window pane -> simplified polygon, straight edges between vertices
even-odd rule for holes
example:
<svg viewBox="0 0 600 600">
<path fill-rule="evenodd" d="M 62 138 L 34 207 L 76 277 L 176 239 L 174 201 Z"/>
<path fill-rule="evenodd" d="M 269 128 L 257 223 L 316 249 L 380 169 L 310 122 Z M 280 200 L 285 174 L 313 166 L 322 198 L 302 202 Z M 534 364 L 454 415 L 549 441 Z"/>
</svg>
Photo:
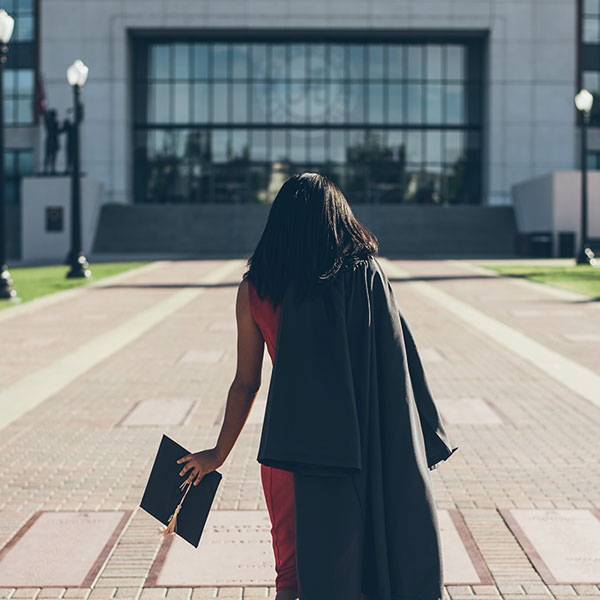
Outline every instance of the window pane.
<svg viewBox="0 0 600 600">
<path fill-rule="evenodd" d="M 364 71 L 365 51 L 364 46 L 351 44 L 348 49 L 349 51 L 349 78 L 354 80 L 359 79 L 363 79 L 365 75 Z"/>
<path fill-rule="evenodd" d="M 252 83 L 250 90 L 251 98 L 252 122 L 257 123 L 263 123 L 267 121 L 267 116 L 268 112 L 267 107 L 267 84 L 261 83 Z"/>
<path fill-rule="evenodd" d="M 464 111 L 464 97 L 463 86 L 456 84 L 449 84 L 445 86 L 446 115 L 445 120 L 447 124 L 461 124 L 465 122 Z"/>
<path fill-rule="evenodd" d="M 304 92 L 304 83 L 296 83 L 290 84 L 283 82 L 274 82 L 271 86 L 271 104 L 269 114 L 273 123 L 284 123 L 290 120 L 300 120 L 304 122 L 306 118 L 306 98 Z M 288 101 L 288 94 L 292 95 Z M 288 108 L 290 113 L 288 115 Z"/>
<path fill-rule="evenodd" d="M 306 79 L 307 71 L 306 59 L 307 49 L 306 44 L 292 44 L 290 47 L 290 78 L 300 80 Z"/>
<path fill-rule="evenodd" d="M 346 66 L 345 57 L 345 46 L 341 45 L 333 44 L 329 46 L 329 54 L 328 75 L 329 79 L 338 80 L 346 78 L 345 68 Z"/>
<path fill-rule="evenodd" d="M 371 123 L 379 123 L 383 122 L 383 99 L 384 85 L 380 84 L 372 83 L 368 85 L 369 94 L 368 99 L 368 121 Z"/>
<path fill-rule="evenodd" d="M 155 80 L 160 79 L 169 79 L 170 69 L 170 46 L 165 44 L 161 45 L 155 44 L 150 49 L 150 77 Z"/>
<path fill-rule="evenodd" d="M 18 153 L 18 172 L 23 175 L 32 174 L 34 169 L 33 158 L 33 152 L 29 151 L 22 151 Z"/>
<path fill-rule="evenodd" d="M 218 163 L 226 162 L 227 158 L 228 132 L 227 130 L 219 129 L 214 129 L 212 132 L 212 141 L 211 146 L 213 162 Z"/>
<path fill-rule="evenodd" d="M 190 121 L 190 87 L 188 83 L 177 83 L 173 85 L 174 99 L 174 108 L 173 121 L 180 123 L 186 123 Z"/>
<path fill-rule="evenodd" d="M 232 65 L 233 69 L 232 74 L 232 79 L 245 79 L 248 75 L 248 44 L 234 44 L 232 47 Z"/>
<path fill-rule="evenodd" d="M 426 138 L 426 163 L 441 163 L 442 159 L 442 136 L 440 131 L 430 131 L 425 132 Z"/>
<path fill-rule="evenodd" d="M 284 79 L 288 77 L 288 65 L 287 46 L 283 44 L 272 44 L 270 50 L 271 50 L 270 73 L 270 77 L 273 79 Z"/>
<path fill-rule="evenodd" d="M 266 130 L 260 129 L 251 130 L 251 135 L 250 156 L 253 161 L 268 161 L 268 138 L 269 132 Z"/>
<path fill-rule="evenodd" d="M 232 159 L 244 159 L 249 157 L 248 138 L 248 130 L 244 129 L 234 129 L 232 132 L 231 143 L 232 155 Z"/>
<path fill-rule="evenodd" d="M 426 90 L 426 123 L 442 123 L 442 85 L 440 84 L 429 83 L 425 86 Z"/>
<path fill-rule="evenodd" d="M 341 83 L 336 81 L 332 81 L 324 84 L 325 94 L 327 105 L 327 113 L 325 117 L 328 123 L 342 123 L 346 121 L 345 110 L 345 102 L 346 98 L 344 85 Z"/>
<path fill-rule="evenodd" d="M 213 121 L 218 122 L 227 122 L 229 114 L 228 107 L 228 83 L 212 83 L 213 91 L 213 101 L 212 105 L 213 109 Z"/>
<path fill-rule="evenodd" d="M 252 44 L 252 50 L 251 54 L 252 58 L 252 77 L 255 79 L 265 79 L 268 73 L 267 69 L 268 65 L 267 58 L 267 44 Z"/>
<path fill-rule="evenodd" d="M 404 46 L 400 45 L 390 45 L 388 48 L 388 77 L 391 79 L 401 79 L 405 77 L 404 64 Z"/>
<path fill-rule="evenodd" d="M 446 79 L 455 80 L 460 80 L 464 79 L 464 64 L 465 56 L 464 47 L 457 45 L 447 45 L 445 48 L 445 57 Z"/>
<path fill-rule="evenodd" d="M 423 46 L 407 46 L 407 59 L 408 79 L 421 80 L 423 77 Z"/>
<path fill-rule="evenodd" d="M 423 119 L 423 112 L 422 108 L 423 100 L 423 88 L 422 84 L 414 83 L 410 83 L 407 87 L 408 99 L 407 97 L 408 109 L 408 123 L 414 124 L 417 123 L 421 123 Z"/>
<path fill-rule="evenodd" d="M 193 115 L 192 120 L 197 123 L 205 123 L 209 121 L 209 89 L 207 83 L 198 83 L 193 85 L 194 102 L 193 107 Z"/>
<path fill-rule="evenodd" d="M 330 131 L 328 160 L 338 163 L 343 163 L 346 159 L 344 132 L 345 131 L 336 129 Z"/>
<path fill-rule="evenodd" d="M 382 79 L 384 75 L 383 46 L 381 45 L 374 45 L 372 44 L 367 47 L 368 51 L 368 79 Z"/>
<path fill-rule="evenodd" d="M 21 15 L 15 20 L 14 35 L 14 39 L 20 41 L 31 41 L 33 38 L 33 20 L 32 16 L 26 15 Z"/>
<path fill-rule="evenodd" d="M 308 46 L 309 52 L 309 78 L 321 80 L 325 78 L 327 67 L 325 45 L 323 44 L 311 44 Z"/>
<path fill-rule="evenodd" d="M 209 50 L 207 44 L 194 44 L 194 77 L 197 79 L 207 79 L 209 76 L 209 66 L 208 68 Z"/>
<path fill-rule="evenodd" d="M 247 109 L 247 83 L 232 83 L 233 105 L 233 111 L 232 120 L 235 122 L 245 122 L 248 120 Z"/>
<path fill-rule="evenodd" d="M 163 83 L 157 83 L 148 85 L 149 95 L 149 110 L 148 110 L 150 122 L 170 122 L 170 88 L 169 84 Z"/>
<path fill-rule="evenodd" d="M 408 163 L 417 163 L 419 164 L 423 162 L 423 148 L 422 139 L 423 131 L 408 130 L 406 134 L 407 146 L 407 154 L 406 158 Z"/>
<path fill-rule="evenodd" d="M 326 88 L 324 83 L 318 82 L 310 82 L 308 86 L 309 114 L 309 121 L 313 123 L 320 122 L 324 122 L 326 117 L 326 111 L 327 107 L 326 100 Z"/>
<path fill-rule="evenodd" d="M 229 51 L 228 44 L 213 44 L 213 77 L 216 79 L 225 79 L 229 78 L 228 57 Z"/>
<path fill-rule="evenodd" d="M 325 161 L 327 145 L 327 134 L 324 130 L 321 129 L 317 130 L 311 130 L 309 140 L 310 145 L 309 150 L 309 160 L 313 162 L 322 163 Z"/>
<path fill-rule="evenodd" d="M 459 131 L 445 131 L 445 155 L 444 159 L 446 163 L 455 163 L 462 157 L 464 149 L 463 133 Z"/>
<path fill-rule="evenodd" d="M 190 48 L 189 44 L 175 44 L 173 48 L 174 54 L 174 75 L 175 79 L 184 80 L 188 80 L 190 77 Z"/>
<path fill-rule="evenodd" d="M 289 161 L 289 155 L 287 146 L 288 142 L 288 131 L 284 129 L 276 129 L 271 132 L 271 161 Z"/>
<path fill-rule="evenodd" d="M 441 80 L 442 76 L 442 47 L 438 45 L 426 45 L 427 64 L 426 67 L 427 72 L 426 74 L 428 80 Z"/>
<path fill-rule="evenodd" d="M 34 73 L 33 69 L 20 69 L 16 71 L 16 93 L 20 95 L 26 94 L 33 95 L 34 91 Z"/>
<path fill-rule="evenodd" d="M 364 115 L 365 104 L 364 93 L 364 85 L 361 83 L 349 83 L 347 86 L 349 96 L 348 101 L 348 120 L 352 123 L 364 123 L 365 120 Z"/>
<path fill-rule="evenodd" d="M 592 43 L 596 44 L 600 42 L 600 22 L 597 16 L 590 17 L 584 17 L 583 22 L 583 43 Z"/>
<path fill-rule="evenodd" d="M 404 113 L 403 115 L 404 102 L 403 98 L 404 88 L 402 84 L 391 83 L 386 86 L 388 99 L 388 122 L 391 124 L 399 124 L 404 122 Z"/>
</svg>

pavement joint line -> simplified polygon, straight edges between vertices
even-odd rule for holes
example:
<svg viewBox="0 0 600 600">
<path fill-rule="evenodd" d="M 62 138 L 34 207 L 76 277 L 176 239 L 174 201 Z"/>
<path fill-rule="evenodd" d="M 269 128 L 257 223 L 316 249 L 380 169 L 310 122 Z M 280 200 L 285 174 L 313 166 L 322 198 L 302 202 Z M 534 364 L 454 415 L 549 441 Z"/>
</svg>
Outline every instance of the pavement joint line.
<svg viewBox="0 0 600 600">
<path fill-rule="evenodd" d="M 153 327 L 203 293 L 207 288 L 187 288 L 178 291 L 160 302 L 133 317 L 112 330 L 98 336 L 47 366 L 22 379 L 0 392 L 0 429 L 5 427 L 58 392 L 87 371 L 148 331 Z M 201 279 L 198 283 L 206 284 L 217 283 L 244 264 L 244 260 L 232 260 L 223 264 Z"/>
<path fill-rule="evenodd" d="M 23 314 L 27 314 L 77 296 L 92 288 L 98 288 L 108 286 L 138 274 L 148 272 L 167 264 L 168 261 L 157 261 L 149 264 L 134 268 L 128 270 L 90 283 L 69 289 L 51 293 L 0 311 L 0 322 L 13 318 Z"/>
<path fill-rule="evenodd" d="M 589 302 L 589 308 L 600 309 L 600 303 L 593 302 L 591 298 L 587 296 L 541 283 L 530 281 L 526 279 L 513 277 L 493 271 L 467 261 L 451 260 L 446 260 L 446 262 L 458 268 L 462 268 L 469 271 L 491 277 L 503 278 L 515 285 L 518 285 L 530 291 L 536 291 L 549 296 L 559 299 L 578 302 Z"/>
<path fill-rule="evenodd" d="M 407 285 L 455 316 L 472 328 L 484 334 L 516 355 L 522 358 L 561 384 L 596 406 L 600 408 L 600 376 L 585 367 L 539 343 L 511 327 L 489 316 L 431 284 L 420 281 L 408 281 Z M 411 274 L 395 265 L 388 259 L 383 258 L 391 275 L 410 279 Z"/>
</svg>

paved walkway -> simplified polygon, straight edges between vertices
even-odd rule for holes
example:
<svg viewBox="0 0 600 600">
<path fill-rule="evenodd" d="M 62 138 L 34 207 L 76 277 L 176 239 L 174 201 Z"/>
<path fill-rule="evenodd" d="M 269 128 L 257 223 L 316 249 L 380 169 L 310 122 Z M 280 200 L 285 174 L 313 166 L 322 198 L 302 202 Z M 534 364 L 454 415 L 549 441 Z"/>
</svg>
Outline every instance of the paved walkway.
<svg viewBox="0 0 600 600">
<path fill-rule="evenodd" d="M 244 259 L 165 262 L 34 310 L 20 311 L 0 319 L 0 549 L 0 586 L 5 585 L 2 570 L 29 534 L 43 521 L 37 511 L 100 511 L 120 524 L 81 584 L 53 585 L 61 577 L 45 573 L 42 564 L 30 578 L 47 584 L 0 587 L 0 598 L 174 598 L 273 598 L 273 585 L 194 585 L 171 564 L 171 585 L 160 585 L 156 564 L 163 559 L 156 522 L 138 507 L 160 436 L 164 432 L 194 452 L 214 445 L 236 363 L 235 296 L 244 268 Z M 600 335 L 600 311 L 596 305 L 481 272 L 464 261 L 391 261 L 380 259 L 424 357 L 429 380 L 460 452 L 432 473 L 438 510 L 452 520 L 442 522 L 449 577 L 445 593 L 453 600 L 485 595 L 513 599 L 600 597 L 600 541 L 581 559 L 578 547 L 566 559 L 555 552 L 534 521 L 542 515 L 546 521 L 565 516 L 559 527 L 579 522 L 579 531 L 595 532 L 600 518 L 600 406 L 593 386 L 600 374 L 596 336 Z M 256 457 L 260 432 L 259 406 L 267 392 L 271 365 L 265 349 L 263 384 L 255 409 L 228 461 L 220 469 L 224 477 L 213 508 L 221 518 L 267 516 Z M 64 538 L 45 538 L 48 560 L 86 525 L 63 523 Z M 587 560 L 591 577 L 574 582 L 571 570 Z M 223 522 L 224 537 L 236 528 Z M 534 353 L 527 357 L 515 339 Z M 240 537 L 248 532 L 239 525 Z"/>
</svg>

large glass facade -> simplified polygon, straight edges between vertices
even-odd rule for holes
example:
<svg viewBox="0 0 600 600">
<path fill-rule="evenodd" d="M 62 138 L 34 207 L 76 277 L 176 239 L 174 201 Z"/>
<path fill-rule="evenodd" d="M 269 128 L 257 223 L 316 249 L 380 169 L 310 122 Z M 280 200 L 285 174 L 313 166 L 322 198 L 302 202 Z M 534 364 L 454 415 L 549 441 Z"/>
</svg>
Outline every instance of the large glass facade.
<svg viewBox="0 0 600 600">
<path fill-rule="evenodd" d="M 477 40 L 452 40 L 330 41 L 298 40 L 164 40 L 134 39 L 134 185 L 136 202 L 165 203 L 270 203 L 284 180 L 293 173 L 315 171 L 331 177 L 353 203 L 477 203 L 481 201 L 482 42 Z"/>
</svg>

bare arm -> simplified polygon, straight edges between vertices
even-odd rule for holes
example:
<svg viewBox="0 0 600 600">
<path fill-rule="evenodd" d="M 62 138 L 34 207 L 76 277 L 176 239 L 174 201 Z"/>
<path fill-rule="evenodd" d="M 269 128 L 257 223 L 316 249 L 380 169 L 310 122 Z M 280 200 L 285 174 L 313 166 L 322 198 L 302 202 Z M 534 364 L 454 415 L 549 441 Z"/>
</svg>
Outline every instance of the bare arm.
<svg viewBox="0 0 600 600">
<path fill-rule="evenodd" d="M 183 457 L 177 462 L 189 461 L 182 471 L 181 476 L 189 469 L 194 469 L 189 478 L 196 485 L 206 473 L 216 469 L 224 463 L 230 453 L 242 430 L 261 384 L 261 376 L 264 348 L 264 341 L 260 330 L 255 322 L 250 309 L 247 281 L 241 281 L 236 298 L 237 344 L 237 363 L 236 372 L 228 393 L 225 414 L 218 440 L 214 448 Z"/>
</svg>

